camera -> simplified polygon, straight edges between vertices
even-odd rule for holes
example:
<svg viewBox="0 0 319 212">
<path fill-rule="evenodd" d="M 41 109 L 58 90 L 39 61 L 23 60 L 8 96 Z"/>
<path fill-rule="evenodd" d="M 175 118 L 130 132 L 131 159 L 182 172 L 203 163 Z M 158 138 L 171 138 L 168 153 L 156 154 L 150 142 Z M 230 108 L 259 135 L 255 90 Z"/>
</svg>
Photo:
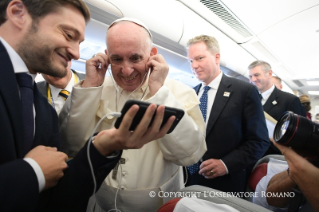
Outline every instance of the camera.
<svg viewBox="0 0 319 212">
<path fill-rule="evenodd" d="M 277 123 L 275 127 L 273 137 L 276 142 L 281 144 L 287 146 L 291 147 L 295 149 L 303 149 L 311 151 L 318 151 L 319 143 L 319 124 L 313 122 L 305 117 L 296 114 L 292 112 L 288 111 L 283 114 Z"/>
</svg>

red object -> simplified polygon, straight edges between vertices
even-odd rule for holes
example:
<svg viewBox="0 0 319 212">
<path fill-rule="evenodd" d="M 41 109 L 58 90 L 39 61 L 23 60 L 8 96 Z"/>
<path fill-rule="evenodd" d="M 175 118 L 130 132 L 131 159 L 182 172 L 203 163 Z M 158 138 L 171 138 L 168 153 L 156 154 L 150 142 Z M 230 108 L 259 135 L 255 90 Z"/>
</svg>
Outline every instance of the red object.
<svg viewBox="0 0 319 212">
<path fill-rule="evenodd" d="M 252 191 L 255 191 L 257 185 L 261 179 L 262 177 L 266 176 L 267 172 L 267 163 L 262 163 L 255 167 L 255 168 L 252 172 L 250 176 L 248 181 L 248 185 Z"/>
<path fill-rule="evenodd" d="M 173 212 L 174 209 L 177 203 L 181 198 L 177 198 L 173 199 L 169 201 L 164 204 L 159 208 L 158 212 Z"/>
</svg>

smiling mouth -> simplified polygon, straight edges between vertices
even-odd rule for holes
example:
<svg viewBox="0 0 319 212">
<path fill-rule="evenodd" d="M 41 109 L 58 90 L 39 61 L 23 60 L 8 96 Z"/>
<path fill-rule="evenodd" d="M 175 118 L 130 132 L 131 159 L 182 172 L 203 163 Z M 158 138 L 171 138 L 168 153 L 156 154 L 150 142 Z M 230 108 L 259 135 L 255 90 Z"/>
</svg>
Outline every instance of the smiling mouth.
<svg viewBox="0 0 319 212">
<path fill-rule="evenodd" d="M 136 78 L 137 75 L 129 77 L 124 77 L 123 75 L 123 77 L 126 81 L 130 81 Z"/>
<path fill-rule="evenodd" d="M 57 54 L 66 61 L 67 64 L 71 59 L 67 56 L 64 55 L 60 53 Z"/>
</svg>

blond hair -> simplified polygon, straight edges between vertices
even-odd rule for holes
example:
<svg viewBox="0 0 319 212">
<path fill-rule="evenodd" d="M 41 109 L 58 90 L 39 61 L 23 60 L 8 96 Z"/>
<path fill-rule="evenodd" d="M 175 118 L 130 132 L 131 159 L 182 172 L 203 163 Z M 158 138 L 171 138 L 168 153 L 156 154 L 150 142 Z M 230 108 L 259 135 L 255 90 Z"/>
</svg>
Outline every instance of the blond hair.
<svg viewBox="0 0 319 212">
<path fill-rule="evenodd" d="M 206 44 L 207 50 L 211 52 L 212 54 L 219 53 L 220 53 L 219 43 L 218 42 L 214 37 L 206 35 L 199 35 L 201 36 L 197 36 L 191 39 L 187 42 L 187 47 L 189 47 L 194 44 L 196 43 L 203 42 Z"/>
</svg>

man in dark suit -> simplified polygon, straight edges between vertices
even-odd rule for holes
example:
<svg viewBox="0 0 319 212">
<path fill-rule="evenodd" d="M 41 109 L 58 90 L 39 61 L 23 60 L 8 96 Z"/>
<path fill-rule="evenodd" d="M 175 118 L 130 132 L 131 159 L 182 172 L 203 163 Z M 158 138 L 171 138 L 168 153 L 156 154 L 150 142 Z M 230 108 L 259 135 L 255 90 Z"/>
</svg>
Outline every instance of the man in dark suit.
<svg viewBox="0 0 319 212">
<path fill-rule="evenodd" d="M 243 81 L 225 76 L 220 69 L 220 60 L 219 45 L 217 40 L 211 36 L 201 35 L 189 40 L 188 43 L 188 55 L 193 72 L 202 83 L 194 88 L 198 94 L 201 102 L 200 106 L 206 123 L 206 135 L 207 151 L 203 157 L 203 161 L 200 165 L 200 171 L 193 173 L 189 172 L 189 176 L 188 185 L 198 184 L 227 192 L 241 192 L 245 191 L 246 181 L 246 168 L 254 164 L 257 160 L 261 158 L 269 145 L 268 136 L 265 119 L 259 99 L 257 89 L 253 86 Z M 206 100 L 203 98 L 207 85 L 209 87 Z M 207 109 L 202 109 L 202 104 L 207 104 Z M 205 111 L 207 119 L 205 120 Z"/>
<path fill-rule="evenodd" d="M 279 90 L 272 82 L 272 72 L 270 64 L 264 61 L 257 60 L 252 63 L 248 66 L 250 82 L 255 85 L 258 89 L 261 96 L 261 102 L 263 106 L 263 110 L 276 120 L 278 121 L 284 112 L 291 111 L 299 115 L 306 117 L 306 112 L 300 101 L 298 97 L 289 93 Z M 266 154 L 266 155 L 271 154 L 280 154 L 280 152 L 272 143 L 270 147 Z"/>
<path fill-rule="evenodd" d="M 60 145 L 60 139 L 57 114 L 38 90 L 33 80 L 37 71 L 57 77 L 63 77 L 66 73 L 66 67 L 69 60 L 79 58 L 79 44 L 84 38 L 85 23 L 90 19 L 90 13 L 83 0 L 35 0 L 31 1 L 17 0 L 1 0 L 0 5 L 0 123 L 0 211 L 85 211 L 89 197 L 96 191 L 109 172 L 114 168 L 121 155 L 121 149 L 142 147 L 146 143 L 165 135 L 172 123 L 172 119 L 159 131 L 162 120 L 159 116 L 163 116 L 164 107 L 160 106 L 156 111 L 156 104 L 151 105 L 148 109 L 145 117 L 141 123 L 141 127 L 132 133 L 128 129 L 138 109 L 135 104 L 124 117 L 124 122 L 119 129 L 104 130 L 95 136 L 94 142 L 86 144 L 75 157 L 69 167 L 66 165 L 67 156 L 58 150 Z M 159 115 L 155 117 L 153 129 L 147 129 L 155 110 Z"/>
<path fill-rule="evenodd" d="M 45 80 L 37 83 L 37 86 L 40 92 L 56 110 L 57 114 L 59 114 L 66 100 L 72 91 L 73 86 L 79 82 L 80 80 L 84 80 L 85 76 L 86 75 L 75 71 L 71 69 L 71 61 L 68 63 L 66 76 L 61 78 L 57 77 L 55 77 L 45 74 L 41 74 L 42 76 Z"/>
</svg>

